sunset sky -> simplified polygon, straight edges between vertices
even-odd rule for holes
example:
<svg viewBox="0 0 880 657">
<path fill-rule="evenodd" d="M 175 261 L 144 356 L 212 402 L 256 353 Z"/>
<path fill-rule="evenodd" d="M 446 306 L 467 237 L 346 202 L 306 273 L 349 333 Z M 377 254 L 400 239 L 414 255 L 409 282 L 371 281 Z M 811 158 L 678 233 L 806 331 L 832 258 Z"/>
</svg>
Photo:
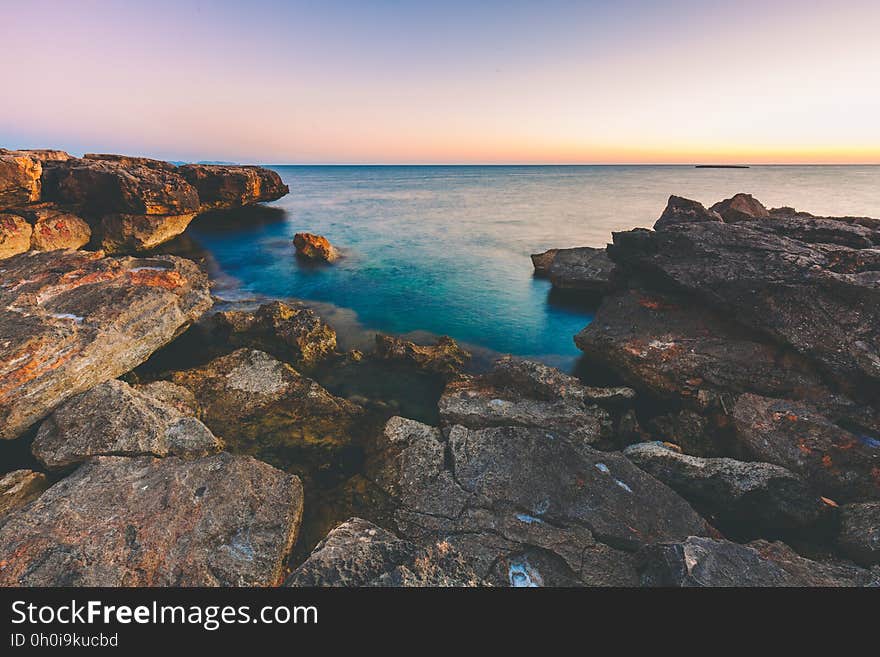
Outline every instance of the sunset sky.
<svg viewBox="0 0 880 657">
<path fill-rule="evenodd" d="M 224 2 L 182 0 L 139 2 L 0 0 L 0 28 L 6 63 L 0 68 L 0 147 L 61 147 L 75 153 L 90 151 L 135 153 L 176 160 L 225 160 L 271 163 L 464 163 L 880 162 L 880 0 L 679 0 L 394 2 L 390 1 Z"/>
</svg>

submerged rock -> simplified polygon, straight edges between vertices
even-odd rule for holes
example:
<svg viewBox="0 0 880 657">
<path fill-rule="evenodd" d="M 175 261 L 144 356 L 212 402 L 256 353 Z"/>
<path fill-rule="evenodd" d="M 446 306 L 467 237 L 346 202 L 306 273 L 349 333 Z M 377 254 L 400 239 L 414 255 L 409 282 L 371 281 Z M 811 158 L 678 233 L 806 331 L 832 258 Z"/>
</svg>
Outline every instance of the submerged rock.
<svg viewBox="0 0 880 657">
<path fill-rule="evenodd" d="M 838 538 L 838 544 L 843 553 L 857 563 L 861 565 L 870 567 L 880 563 L 880 501 L 874 502 L 844 505 L 840 510 L 840 530 Z"/>
<path fill-rule="evenodd" d="M 104 381 L 118 377 L 145 361 L 154 351 L 171 341 L 211 305 L 206 275 L 191 261 L 168 256 L 147 259 L 129 258 L 104 258 L 101 253 L 58 251 L 17 255 L 2 262 L 0 306 L 6 310 L 0 316 L 0 438 L 16 438 L 65 400 Z"/>
<path fill-rule="evenodd" d="M 711 206 L 710 210 L 719 214 L 726 223 L 733 223 L 768 218 L 770 214 L 760 201 L 748 194 L 738 193 L 732 197 L 719 202 Z"/>
<path fill-rule="evenodd" d="M 375 355 L 381 359 L 406 363 L 413 365 L 419 368 L 446 376 L 454 376 L 459 374 L 472 355 L 468 352 L 463 350 L 453 338 L 446 336 L 439 337 L 435 345 L 419 345 L 401 338 L 377 333 Z"/>
<path fill-rule="evenodd" d="M 639 467 L 669 486 L 683 496 L 723 531 L 729 530 L 741 536 L 751 534 L 751 538 L 765 534 L 776 535 L 780 532 L 814 526 L 829 509 L 801 478 L 782 467 L 767 463 L 737 461 L 729 458 L 701 458 L 685 455 L 660 443 L 641 443 L 624 449 L 624 455 Z"/>
<path fill-rule="evenodd" d="M 297 255 L 310 260 L 315 260 L 328 262 L 332 262 L 338 259 L 339 255 L 335 247 L 329 241 L 326 237 L 309 233 L 296 233 L 293 240 Z"/>
<path fill-rule="evenodd" d="M 555 288 L 567 290 L 576 290 L 601 295 L 610 292 L 615 286 L 616 267 L 607 254 L 604 248 L 580 247 L 568 249 L 552 249 L 544 253 L 531 255 L 536 274 L 548 277 Z"/>
<path fill-rule="evenodd" d="M 284 561 L 298 533 L 302 510 L 302 488 L 298 478 L 248 457 L 223 454 L 197 460 L 109 457 L 96 457 L 44 493 L 36 501 L 0 520 L 0 586 L 267 586 L 281 583 Z"/>
<path fill-rule="evenodd" d="M 221 450 L 223 445 L 198 419 L 183 415 L 176 409 L 121 381 L 111 380 L 98 385 L 68 400 L 55 410 L 41 425 L 32 446 L 33 453 L 48 469 L 62 469 L 97 455 L 113 455 L 130 456 L 149 455 L 163 457 L 170 454 L 190 458 L 205 456 Z"/>
<path fill-rule="evenodd" d="M 672 225 L 711 222 L 723 222 L 722 218 L 715 210 L 708 210 L 699 202 L 673 195 L 669 197 L 667 205 L 660 217 L 654 224 L 655 231 L 660 231 Z"/>
<path fill-rule="evenodd" d="M 0 476 L 0 524 L 6 515 L 26 505 L 41 495 L 49 486 L 48 478 L 42 473 L 23 469 L 9 472 Z"/>
<path fill-rule="evenodd" d="M 799 556 L 785 544 L 756 541 L 747 545 L 741 545 L 727 541 L 700 537 L 690 537 L 685 541 L 674 543 L 662 543 L 646 547 L 640 554 L 640 579 L 643 586 L 684 587 L 743 587 L 784 586 L 792 587 L 819 586 L 823 587 L 854 586 L 880 586 L 880 575 L 845 564 L 812 561 Z"/>
<path fill-rule="evenodd" d="M 383 586 L 405 587 L 438 586 L 477 586 L 481 581 L 450 544 L 441 541 L 427 547 L 420 547 L 360 518 L 351 518 L 332 530 L 314 550 L 309 558 L 289 576 L 286 586 L 331 586 L 354 587 Z"/>
</svg>

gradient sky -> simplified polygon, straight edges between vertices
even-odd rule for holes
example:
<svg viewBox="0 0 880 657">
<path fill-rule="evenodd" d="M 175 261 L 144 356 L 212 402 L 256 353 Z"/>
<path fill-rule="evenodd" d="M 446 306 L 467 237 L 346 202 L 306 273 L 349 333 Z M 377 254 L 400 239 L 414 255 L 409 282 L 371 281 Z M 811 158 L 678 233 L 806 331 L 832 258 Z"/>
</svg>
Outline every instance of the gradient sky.
<svg viewBox="0 0 880 657">
<path fill-rule="evenodd" d="M 396 2 L 371 0 L 296 2 L 253 0 L 247 2 L 173 1 L 0 0 L 0 36 L 6 61 L 0 69 L 0 145 L 11 147 L 61 147 L 75 153 L 90 151 L 136 153 L 177 160 L 223 160 L 277 163 L 381 163 L 880 162 L 880 0 L 679 0 Z"/>
</svg>

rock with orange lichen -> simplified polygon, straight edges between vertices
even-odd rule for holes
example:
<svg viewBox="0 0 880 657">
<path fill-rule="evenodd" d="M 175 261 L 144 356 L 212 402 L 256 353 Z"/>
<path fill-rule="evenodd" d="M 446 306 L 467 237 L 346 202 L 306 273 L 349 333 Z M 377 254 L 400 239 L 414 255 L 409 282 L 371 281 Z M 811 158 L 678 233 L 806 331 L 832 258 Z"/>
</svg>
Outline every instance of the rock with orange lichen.
<svg viewBox="0 0 880 657">
<path fill-rule="evenodd" d="M 820 493 L 838 502 L 844 502 L 880 499 L 880 441 L 878 437 L 846 429 L 832 422 L 811 404 L 746 394 L 740 396 L 732 412 L 737 440 L 754 458 L 779 465 L 802 475 Z"/>
<path fill-rule="evenodd" d="M 338 257 L 338 253 L 336 249 L 329 241 L 326 237 L 309 233 L 296 233 L 293 240 L 297 255 L 305 259 L 328 262 L 334 262 Z"/>
<path fill-rule="evenodd" d="M 155 351 L 172 340 L 211 306 L 207 276 L 191 261 L 173 257 L 139 258 L 107 258 L 101 252 L 58 251 L 21 254 L 4 260 L 0 269 L 0 404 L 0 439 L 16 438 L 68 398 L 106 380 L 118 377 L 145 361 Z"/>
<path fill-rule="evenodd" d="M 28 208 L 21 213 L 29 220 L 33 227 L 31 242 L 31 249 L 42 251 L 48 251 L 62 249 L 78 249 L 87 245 L 91 237 L 91 231 L 88 222 L 76 215 L 48 205 L 40 207 Z"/>
<path fill-rule="evenodd" d="M 7 258 L 30 250 L 33 231 L 32 226 L 22 217 L 17 214 L 5 213 L 0 213 L 0 259 Z"/>
<path fill-rule="evenodd" d="M 265 586 L 281 584 L 285 559 L 297 536 L 302 516 L 303 492 L 299 479 L 254 459 L 225 453 L 201 459 L 96 457 L 47 490 L 36 501 L 0 520 L 0 586 Z"/>
</svg>

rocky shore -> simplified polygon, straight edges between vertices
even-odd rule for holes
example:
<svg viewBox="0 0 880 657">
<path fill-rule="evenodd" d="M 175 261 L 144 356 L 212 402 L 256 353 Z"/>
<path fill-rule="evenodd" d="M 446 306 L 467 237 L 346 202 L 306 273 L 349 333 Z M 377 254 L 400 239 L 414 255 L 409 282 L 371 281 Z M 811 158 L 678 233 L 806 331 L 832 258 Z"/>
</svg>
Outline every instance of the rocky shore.
<svg viewBox="0 0 880 657">
<path fill-rule="evenodd" d="M 275 199 L 288 192 L 275 173 L 256 167 L 183 165 L 115 155 L 70 156 L 59 151 L 1 151 L 0 164 L 0 438 L 31 457 L 9 458 L 0 477 L 0 585 L 12 586 L 880 586 L 880 220 L 818 217 L 786 208 L 770 210 L 742 194 L 709 207 L 673 196 L 654 228 L 616 233 L 608 249 L 557 249 L 533 256 L 536 272 L 569 293 L 602 300 L 594 321 L 573 339 L 584 353 L 581 370 L 596 370 L 589 383 L 539 363 L 503 356 L 486 372 L 469 367 L 470 354 L 446 336 L 430 346 L 380 334 L 370 352 L 341 352 L 334 330 L 307 307 L 276 301 L 251 310 L 213 310 L 208 278 L 195 263 L 177 256 L 144 253 L 182 231 L 197 213 Z M 427 390 L 431 411 L 415 413 L 392 389 Z M 56 218 L 56 234 L 77 235 L 65 243 L 34 238 Z"/>
</svg>

